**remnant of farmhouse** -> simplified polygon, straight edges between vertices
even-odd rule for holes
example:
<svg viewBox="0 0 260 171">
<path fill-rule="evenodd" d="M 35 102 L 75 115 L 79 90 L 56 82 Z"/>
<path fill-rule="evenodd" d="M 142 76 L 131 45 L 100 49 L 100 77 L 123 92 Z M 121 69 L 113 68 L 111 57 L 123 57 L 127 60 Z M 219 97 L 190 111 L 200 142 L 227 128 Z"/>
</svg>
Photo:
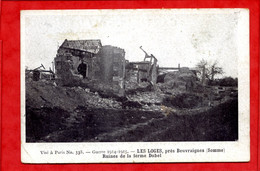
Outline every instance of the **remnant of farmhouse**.
<svg viewBox="0 0 260 171">
<path fill-rule="evenodd" d="M 100 40 L 69 40 L 65 39 L 65 40 L 59 48 L 55 59 L 55 66 L 57 77 L 63 80 L 65 80 L 72 81 L 69 79 L 72 79 L 80 76 L 77 69 L 81 62 L 82 59 L 86 65 L 86 77 L 91 79 L 92 78 L 93 78 L 98 69 L 97 67 L 93 67 L 97 65 L 97 61 L 95 56 L 99 51 L 101 49 L 102 45 Z"/>
<path fill-rule="evenodd" d="M 125 63 L 125 51 L 120 48 L 108 45 L 103 47 L 100 40 L 69 40 L 65 39 L 65 40 L 59 48 L 57 54 L 55 58 L 55 63 L 56 77 L 61 80 L 64 85 L 68 85 L 80 80 L 90 80 L 105 84 L 106 86 L 101 88 L 104 89 L 109 86 L 113 88 L 113 90 L 118 91 L 124 89 Z M 84 67 L 78 68 L 83 62 Z M 82 75 L 82 68 L 85 73 Z"/>
<path fill-rule="evenodd" d="M 142 45 L 140 48 L 145 54 L 144 60 L 143 61 L 131 62 L 127 62 L 127 65 L 126 70 L 127 68 L 126 74 L 127 72 L 126 77 L 128 78 L 132 76 L 130 75 L 135 75 L 136 77 L 136 79 L 135 79 L 137 83 L 144 82 L 142 81 L 148 82 L 152 85 L 154 85 L 157 83 L 158 71 L 159 67 L 157 63 L 157 58 L 152 55 L 148 55 L 148 53 L 142 49 Z"/>
<path fill-rule="evenodd" d="M 145 54 L 143 61 L 131 62 L 125 59 L 125 50 L 115 46 L 107 45 L 103 46 L 100 40 L 68 40 L 66 39 L 59 48 L 55 60 L 55 69 L 56 77 L 63 85 L 80 86 L 91 88 L 94 91 L 96 91 L 115 94 L 123 97 L 125 93 L 125 82 L 131 80 L 135 81 L 138 84 L 145 81 L 149 83 L 149 87 L 155 87 L 158 81 L 161 82 L 165 82 L 171 73 L 159 75 L 159 73 L 162 73 L 167 70 L 178 70 L 174 73 L 189 73 L 192 71 L 192 75 L 196 78 L 196 71 L 193 71 L 186 67 L 169 67 L 159 67 L 157 58 L 151 54 L 149 55 L 141 46 L 140 48 Z M 185 82 L 181 82 L 184 89 L 189 90 L 195 85 L 188 78 Z M 176 78 L 174 84 L 177 84 Z"/>
<path fill-rule="evenodd" d="M 116 47 L 108 45 L 106 46 L 102 46 L 102 47 L 99 52 L 96 56 L 98 60 L 99 65 L 101 69 L 99 73 L 101 74 L 97 75 L 97 76 L 102 82 L 109 83 L 113 82 L 115 83 L 119 83 L 120 87 L 123 88 L 124 88 L 125 67 L 125 52 L 123 49 Z"/>
</svg>

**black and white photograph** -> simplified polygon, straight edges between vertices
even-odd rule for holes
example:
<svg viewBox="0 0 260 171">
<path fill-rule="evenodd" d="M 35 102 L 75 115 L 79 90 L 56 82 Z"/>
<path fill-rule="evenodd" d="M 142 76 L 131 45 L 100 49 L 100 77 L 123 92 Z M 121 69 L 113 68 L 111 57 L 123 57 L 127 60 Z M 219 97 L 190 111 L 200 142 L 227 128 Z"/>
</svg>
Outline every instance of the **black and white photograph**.
<svg viewBox="0 0 260 171">
<path fill-rule="evenodd" d="M 22 147 L 30 158 L 22 157 L 25 162 L 73 162 L 132 162 L 219 161 L 248 160 L 249 156 L 249 43 L 248 10 L 244 9 L 142 9 L 138 10 L 73 10 L 21 11 L 21 103 Z M 238 159 L 231 159 L 237 153 L 246 154 Z M 77 150 L 67 149 L 66 144 L 73 144 Z M 52 153 L 56 155 L 57 161 L 48 159 Z M 61 159 L 63 158 L 73 158 L 72 155 L 83 156 L 79 159 Z M 39 160 L 32 159 L 35 154 Z M 88 155 L 94 156 L 91 160 Z M 236 148 L 242 149 L 240 153 Z M 77 148 L 77 144 L 83 145 Z M 233 145 L 235 149 L 230 150 Z"/>
</svg>

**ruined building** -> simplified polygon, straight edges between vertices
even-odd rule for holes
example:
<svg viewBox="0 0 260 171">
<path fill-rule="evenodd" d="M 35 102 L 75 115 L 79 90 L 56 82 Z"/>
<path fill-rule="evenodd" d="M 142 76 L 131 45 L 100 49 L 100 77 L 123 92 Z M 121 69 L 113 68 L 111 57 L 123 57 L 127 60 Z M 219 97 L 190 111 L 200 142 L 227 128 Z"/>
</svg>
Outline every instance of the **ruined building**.
<svg viewBox="0 0 260 171">
<path fill-rule="evenodd" d="M 60 79 L 64 85 L 72 84 L 78 81 L 82 81 L 90 80 L 93 82 L 95 82 L 100 89 L 112 89 L 112 91 L 123 91 L 124 87 L 125 65 L 125 51 L 120 48 L 112 46 L 102 46 L 101 41 L 99 40 L 69 40 L 65 39 L 65 40 L 59 48 L 56 55 L 55 60 L 55 70 L 57 79 Z M 84 74 L 80 73 L 78 67 L 82 62 L 85 66 L 83 70 Z"/>
<path fill-rule="evenodd" d="M 66 39 L 59 48 L 55 60 L 55 73 L 56 79 L 60 81 L 63 85 L 88 87 L 94 91 L 117 94 L 123 97 L 128 88 L 133 89 L 137 87 L 139 83 L 144 82 L 149 83 L 149 87 L 156 87 L 159 77 L 164 76 L 158 81 L 165 82 L 168 77 L 164 75 L 159 75 L 159 72 L 169 70 L 175 70 L 174 74 L 171 72 L 167 75 L 170 76 L 171 84 L 181 86 L 185 89 L 189 89 L 193 86 L 187 78 L 187 82 L 182 76 L 182 81 L 178 81 L 174 76 L 179 74 L 186 75 L 182 73 L 190 74 L 191 69 L 184 67 L 181 68 L 179 64 L 178 67 L 159 67 L 157 58 L 151 54 L 150 55 L 140 47 L 140 48 L 145 54 L 143 61 L 131 62 L 125 60 L 125 53 L 124 49 L 108 45 L 103 46 L 100 40 L 68 40 Z M 196 74 L 193 74 L 195 79 Z"/>
<path fill-rule="evenodd" d="M 100 40 L 69 40 L 65 39 L 65 40 L 59 48 L 55 59 L 55 66 L 57 77 L 59 77 L 62 79 L 67 79 L 68 75 L 70 75 L 74 76 L 79 73 L 77 69 L 82 59 L 86 65 L 86 77 L 91 78 L 93 78 L 95 73 L 95 69 L 99 69 L 94 67 L 97 63 L 95 55 L 99 52 L 100 48 L 101 49 L 102 45 Z M 69 74 L 67 72 L 70 70 Z"/>
<path fill-rule="evenodd" d="M 153 85 L 154 85 L 157 83 L 158 69 L 157 58 L 152 55 L 148 55 L 148 53 L 142 49 L 142 45 L 140 48 L 145 54 L 144 60 L 143 61 L 133 62 L 129 62 L 127 68 L 129 73 L 129 70 L 135 70 L 136 72 L 136 81 L 139 83 L 143 81 L 147 81 Z"/>
</svg>

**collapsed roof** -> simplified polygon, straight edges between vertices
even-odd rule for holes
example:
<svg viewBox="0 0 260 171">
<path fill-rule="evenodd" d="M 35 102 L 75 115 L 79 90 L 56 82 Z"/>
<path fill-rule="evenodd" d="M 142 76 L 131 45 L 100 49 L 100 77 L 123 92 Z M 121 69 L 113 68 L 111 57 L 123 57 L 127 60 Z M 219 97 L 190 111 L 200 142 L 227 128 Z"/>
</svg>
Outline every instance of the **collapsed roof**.
<svg viewBox="0 0 260 171">
<path fill-rule="evenodd" d="M 71 49 L 77 49 L 75 50 L 85 51 L 90 53 L 97 54 L 102 46 L 101 42 L 102 41 L 98 39 L 88 40 L 70 40 L 64 39 L 66 40 L 62 43 L 61 47 Z"/>
</svg>

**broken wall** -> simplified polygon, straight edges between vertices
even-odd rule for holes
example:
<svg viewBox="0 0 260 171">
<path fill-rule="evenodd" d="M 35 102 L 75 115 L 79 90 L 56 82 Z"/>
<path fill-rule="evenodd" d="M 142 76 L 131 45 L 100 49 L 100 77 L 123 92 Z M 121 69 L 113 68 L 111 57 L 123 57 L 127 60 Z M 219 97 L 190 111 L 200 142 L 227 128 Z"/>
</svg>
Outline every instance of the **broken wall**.
<svg viewBox="0 0 260 171">
<path fill-rule="evenodd" d="M 100 81 L 113 88 L 113 91 L 119 93 L 124 93 L 125 65 L 125 51 L 122 49 L 117 47 L 111 46 L 103 46 L 100 50 L 96 57 L 99 59 L 100 73 L 99 75 Z"/>
<path fill-rule="evenodd" d="M 87 65 L 86 76 L 87 77 L 91 79 L 94 77 L 95 73 L 93 72 L 97 71 L 93 69 L 94 61 L 93 63 L 94 55 L 80 50 L 75 49 L 71 49 L 60 47 L 58 51 L 58 53 L 55 59 L 56 74 L 57 74 L 59 78 L 59 75 L 64 73 L 61 72 L 67 72 L 62 69 L 63 70 L 60 70 L 61 66 L 64 62 L 65 61 L 69 60 L 72 62 L 70 70 L 71 70 L 73 74 L 78 74 L 78 70 L 77 69 L 83 58 L 84 63 Z"/>
<path fill-rule="evenodd" d="M 75 81 L 80 79 L 80 76 L 75 72 L 74 65 L 72 58 L 74 58 L 70 55 L 67 55 L 63 56 L 57 55 L 55 59 L 55 64 L 56 76 L 59 81 L 64 85 L 68 85 L 75 82 Z"/>
<path fill-rule="evenodd" d="M 60 48 L 57 55 L 55 59 L 55 65 L 56 73 L 57 77 L 67 84 L 69 83 L 73 84 L 75 80 L 81 77 L 78 73 L 77 68 L 80 63 L 82 58 L 87 66 L 86 75 L 87 79 L 88 77 L 97 88 L 103 91 L 109 91 L 114 93 L 123 95 L 125 86 L 125 51 L 120 48 L 112 46 L 103 46 L 100 50 L 96 55 L 92 54 L 90 57 L 88 53 L 84 55 L 80 50 L 78 51 L 64 48 Z"/>
</svg>

